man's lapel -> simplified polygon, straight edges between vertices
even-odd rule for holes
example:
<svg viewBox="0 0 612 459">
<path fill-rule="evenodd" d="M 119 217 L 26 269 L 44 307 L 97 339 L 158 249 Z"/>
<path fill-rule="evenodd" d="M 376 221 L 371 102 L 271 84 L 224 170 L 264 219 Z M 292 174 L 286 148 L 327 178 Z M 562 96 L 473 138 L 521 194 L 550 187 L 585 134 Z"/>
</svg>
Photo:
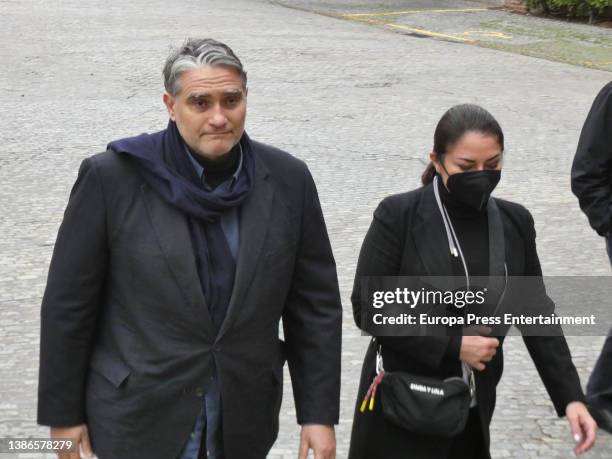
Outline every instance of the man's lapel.
<svg viewBox="0 0 612 459">
<path fill-rule="evenodd" d="M 249 196 L 241 207 L 239 229 L 239 247 L 236 266 L 236 274 L 231 298 L 225 318 L 218 333 L 217 340 L 228 330 L 238 313 L 255 273 L 268 229 L 271 209 L 274 193 L 274 189 L 269 179 L 269 172 L 262 160 L 255 154 L 255 182 Z"/>
<path fill-rule="evenodd" d="M 159 198 L 147 184 L 142 184 L 141 189 L 148 213 L 157 238 L 171 272 L 180 289 L 187 304 L 193 311 L 197 318 L 197 323 L 203 325 L 198 329 L 205 330 L 209 336 L 214 337 L 214 329 L 205 298 L 202 291 L 196 266 L 195 256 L 187 221 L 185 215 Z"/>
</svg>

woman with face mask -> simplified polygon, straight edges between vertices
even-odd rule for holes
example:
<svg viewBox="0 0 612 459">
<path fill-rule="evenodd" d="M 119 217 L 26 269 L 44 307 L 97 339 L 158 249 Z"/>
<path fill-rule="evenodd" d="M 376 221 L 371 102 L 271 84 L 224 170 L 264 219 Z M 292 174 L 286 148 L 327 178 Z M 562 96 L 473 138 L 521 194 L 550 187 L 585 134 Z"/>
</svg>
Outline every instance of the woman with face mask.
<svg viewBox="0 0 612 459">
<path fill-rule="evenodd" d="M 504 135 L 498 123 L 489 112 L 476 105 L 465 104 L 452 107 L 441 118 L 435 131 L 431 162 L 422 176 L 423 186 L 413 191 L 387 197 L 379 205 L 360 252 L 352 298 L 355 321 L 362 328 L 363 279 L 386 276 L 464 276 L 467 282 L 489 276 L 542 276 L 536 248 L 533 217 L 522 205 L 490 197 L 500 179 L 504 149 Z M 489 428 L 496 400 L 496 387 L 503 369 L 502 348 L 503 336 L 493 337 L 490 329 L 483 327 L 473 336 L 462 333 L 439 336 L 375 336 L 369 346 L 364 360 L 352 431 L 349 459 L 490 459 Z M 438 380 L 453 377 L 461 378 L 471 389 L 465 427 L 455 435 L 428 435 L 400 424 L 386 413 L 380 398 L 385 396 L 384 385 L 378 384 L 391 372 L 402 372 Z M 567 416 L 577 455 L 592 447 L 597 427 L 583 403 L 584 396 L 565 338 L 561 336 L 522 336 L 559 416 Z M 370 389 L 378 387 L 379 396 Z"/>
</svg>

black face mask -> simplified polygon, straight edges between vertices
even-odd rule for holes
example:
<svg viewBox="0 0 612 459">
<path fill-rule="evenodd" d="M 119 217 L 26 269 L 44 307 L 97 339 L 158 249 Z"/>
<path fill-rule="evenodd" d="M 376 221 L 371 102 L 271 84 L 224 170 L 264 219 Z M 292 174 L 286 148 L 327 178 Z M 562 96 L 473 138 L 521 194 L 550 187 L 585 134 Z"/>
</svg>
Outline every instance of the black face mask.
<svg viewBox="0 0 612 459">
<path fill-rule="evenodd" d="M 446 186 L 450 193 L 459 201 L 481 212 L 486 207 L 491 194 L 499 182 L 501 177 L 501 170 L 484 170 L 470 172 L 456 173 L 448 176 Z"/>
</svg>

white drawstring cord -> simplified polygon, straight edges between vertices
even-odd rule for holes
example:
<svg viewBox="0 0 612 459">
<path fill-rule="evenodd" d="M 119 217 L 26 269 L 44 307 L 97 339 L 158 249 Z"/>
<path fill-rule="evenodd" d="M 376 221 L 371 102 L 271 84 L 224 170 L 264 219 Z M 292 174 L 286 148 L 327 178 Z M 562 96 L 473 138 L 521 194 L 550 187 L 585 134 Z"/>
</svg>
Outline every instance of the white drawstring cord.
<svg viewBox="0 0 612 459">
<path fill-rule="evenodd" d="M 434 178 L 433 185 L 434 193 L 445 227 L 451 253 L 454 257 L 460 256 L 464 268 L 466 279 L 466 286 L 469 290 L 470 285 L 468 269 L 458 238 L 456 234 L 449 215 L 445 207 L 442 203 L 439 195 L 438 186 L 438 178 L 437 174 Z"/>
<path fill-rule="evenodd" d="M 449 226 L 445 217 L 443 209 L 444 209 L 439 195 L 438 186 L 438 176 L 436 175 L 433 180 L 433 188 L 435 197 L 439 210 L 440 210 L 447 235 L 451 255 L 458 257 L 458 252 L 453 241 L 450 230 L 449 231 Z"/>
</svg>

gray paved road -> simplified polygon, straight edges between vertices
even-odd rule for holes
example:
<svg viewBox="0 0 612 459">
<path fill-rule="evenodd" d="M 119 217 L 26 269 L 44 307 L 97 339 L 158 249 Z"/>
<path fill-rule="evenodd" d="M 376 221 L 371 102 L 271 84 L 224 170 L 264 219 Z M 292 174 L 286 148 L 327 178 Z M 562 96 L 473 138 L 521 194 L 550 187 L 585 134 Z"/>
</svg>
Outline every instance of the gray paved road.
<svg viewBox="0 0 612 459">
<path fill-rule="evenodd" d="M 346 457 L 356 387 L 366 338 L 360 336 L 351 320 L 349 296 L 357 253 L 377 202 L 388 194 L 415 187 L 429 149 L 435 122 L 448 106 L 465 101 L 483 104 L 496 115 L 507 133 L 508 161 L 497 195 L 526 204 L 536 219 L 540 257 L 548 275 L 609 274 L 602 241 L 589 229 L 569 191 L 568 170 L 583 119 L 595 94 L 610 78 L 611 74 L 474 47 L 400 35 L 368 26 L 288 9 L 262 1 L 187 1 L 171 4 L 157 0 L 107 1 L 21 2 L 2 0 L 0 6 L 2 13 L 0 102 L 4 123 L 0 153 L 0 348 L 0 437 L 44 434 L 34 423 L 38 349 L 38 311 L 52 247 L 69 191 L 82 158 L 104 148 L 109 140 L 165 126 L 165 115 L 161 101 L 160 65 L 170 43 L 178 43 L 186 36 L 213 36 L 230 43 L 246 63 L 250 82 L 248 130 L 253 137 L 288 150 L 307 161 L 317 181 L 338 265 L 345 311 L 342 406 L 338 458 Z M 494 458 L 571 457 L 571 442 L 563 421 L 558 421 L 519 339 L 510 339 L 506 351 L 506 368 L 493 427 Z M 275 459 L 296 457 L 297 435 L 289 385 L 287 383 L 279 439 L 270 457 Z M 589 373 L 602 338 L 569 340 L 582 377 Z M 608 435 L 587 458 L 611 457 L 612 441 Z"/>
</svg>

